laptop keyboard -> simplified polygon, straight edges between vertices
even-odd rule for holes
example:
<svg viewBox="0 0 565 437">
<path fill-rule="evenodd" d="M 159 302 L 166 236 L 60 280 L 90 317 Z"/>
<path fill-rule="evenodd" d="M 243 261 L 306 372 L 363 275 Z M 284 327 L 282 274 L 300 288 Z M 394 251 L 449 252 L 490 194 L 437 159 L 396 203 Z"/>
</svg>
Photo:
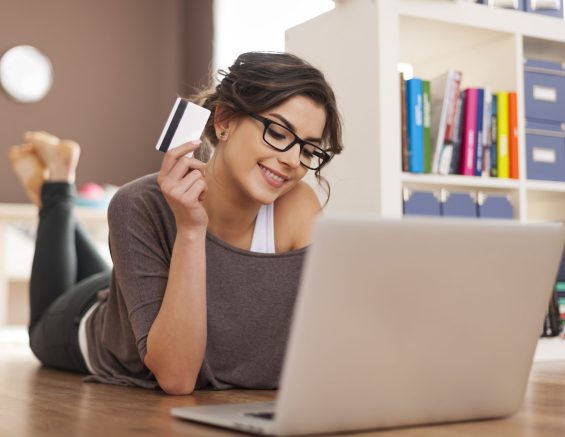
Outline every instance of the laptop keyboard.
<svg viewBox="0 0 565 437">
<path fill-rule="evenodd" d="M 245 413 L 245 417 L 246 416 L 254 417 L 266 420 L 273 420 L 275 415 L 275 413 L 273 412 L 260 412 L 256 413 Z"/>
</svg>

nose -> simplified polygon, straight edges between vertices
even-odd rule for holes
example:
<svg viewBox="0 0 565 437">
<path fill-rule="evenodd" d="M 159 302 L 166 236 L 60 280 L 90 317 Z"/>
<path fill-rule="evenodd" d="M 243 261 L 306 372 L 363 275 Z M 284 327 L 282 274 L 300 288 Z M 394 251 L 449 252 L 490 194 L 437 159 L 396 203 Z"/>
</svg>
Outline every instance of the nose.
<svg viewBox="0 0 565 437">
<path fill-rule="evenodd" d="M 296 168 L 300 166 L 300 159 L 301 149 L 299 143 L 295 143 L 290 149 L 285 152 L 281 152 L 279 155 L 279 161 L 287 166 L 292 168 Z"/>
</svg>

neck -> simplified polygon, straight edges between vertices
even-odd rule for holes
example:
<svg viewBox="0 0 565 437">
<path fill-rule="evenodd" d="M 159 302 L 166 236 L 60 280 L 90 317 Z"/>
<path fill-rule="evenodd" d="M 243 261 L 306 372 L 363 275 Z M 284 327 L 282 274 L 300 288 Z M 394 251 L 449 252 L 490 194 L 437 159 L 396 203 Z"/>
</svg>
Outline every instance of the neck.
<svg viewBox="0 0 565 437">
<path fill-rule="evenodd" d="M 221 163 L 215 154 L 206 167 L 206 181 L 208 188 L 203 204 L 208 216 L 208 231 L 224 241 L 237 247 L 247 248 L 251 241 L 256 217 L 261 204 L 246 197 L 231 180 L 229 174 L 222 169 Z"/>
</svg>

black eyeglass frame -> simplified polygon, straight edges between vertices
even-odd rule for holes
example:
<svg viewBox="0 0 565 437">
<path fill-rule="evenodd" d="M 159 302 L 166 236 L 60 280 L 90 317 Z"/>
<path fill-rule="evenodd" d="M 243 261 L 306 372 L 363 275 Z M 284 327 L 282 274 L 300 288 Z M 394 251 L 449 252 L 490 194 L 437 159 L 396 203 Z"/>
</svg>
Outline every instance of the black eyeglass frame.
<svg viewBox="0 0 565 437">
<path fill-rule="evenodd" d="M 315 148 L 316 152 L 319 152 L 322 156 L 316 155 L 323 161 L 318 167 L 311 167 L 301 162 L 299 163 L 304 167 L 314 171 L 318 171 L 324 166 L 333 158 L 333 154 L 329 153 L 320 147 L 301 138 L 294 132 L 290 129 L 282 124 L 268 118 L 255 113 L 248 113 L 249 116 L 261 122 L 264 126 L 263 137 L 264 142 L 276 151 L 285 152 L 291 149 L 297 144 L 300 146 L 300 155 L 307 144 Z M 294 135 L 294 139 L 288 146 L 283 149 L 280 149 L 272 145 L 266 138 L 267 130 L 272 123 L 279 126 Z"/>
</svg>

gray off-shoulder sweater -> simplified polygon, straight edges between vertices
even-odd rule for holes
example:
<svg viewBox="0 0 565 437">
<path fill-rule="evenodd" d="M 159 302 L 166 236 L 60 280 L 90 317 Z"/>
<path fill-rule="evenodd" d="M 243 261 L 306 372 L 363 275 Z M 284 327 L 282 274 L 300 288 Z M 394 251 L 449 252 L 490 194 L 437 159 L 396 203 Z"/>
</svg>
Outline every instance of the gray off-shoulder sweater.
<svg viewBox="0 0 565 437">
<path fill-rule="evenodd" d="M 207 344 L 205 356 L 198 378 L 196 388 L 226 389 L 236 387 L 240 388 L 271 389 L 277 388 L 295 300 L 306 249 L 274 254 L 262 254 L 236 248 L 208 233 L 206 240 L 207 322 Z M 160 190 L 155 175 L 149 175 L 123 186 L 113 198 L 109 208 L 110 246 L 114 266 L 109 290 L 100 294 L 102 302 L 87 321 L 86 328 L 89 358 L 95 373 L 84 380 L 151 388 L 158 387 L 155 377 L 143 362 L 148 332 L 159 311 L 167 283 L 169 268 L 176 232 L 174 216 Z"/>
</svg>

